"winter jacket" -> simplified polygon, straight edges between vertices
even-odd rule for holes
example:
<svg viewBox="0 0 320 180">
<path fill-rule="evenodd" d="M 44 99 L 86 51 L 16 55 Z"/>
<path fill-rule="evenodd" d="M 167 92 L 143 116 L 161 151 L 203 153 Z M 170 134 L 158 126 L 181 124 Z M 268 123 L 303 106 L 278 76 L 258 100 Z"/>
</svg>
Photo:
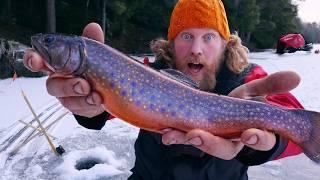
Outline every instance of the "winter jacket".
<svg viewBox="0 0 320 180">
<path fill-rule="evenodd" d="M 233 160 L 223 160 L 205 153 L 195 147 L 188 145 L 163 145 L 160 134 L 141 129 L 135 144 L 135 151 L 136 159 L 134 167 L 131 170 L 133 174 L 129 178 L 129 180 L 244 180 L 248 179 L 247 171 L 249 166 L 258 165 L 274 159 L 280 158 L 301 153 L 301 151 L 295 144 L 276 134 L 276 144 L 270 151 L 257 151 L 245 146 Z M 239 86 L 252 80 L 267 76 L 267 73 L 259 66 L 251 63 L 243 72 L 237 75 L 228 70 L 228 68 L 223 67 L 217 78 L 217 83 L 214 92 L 218 94 L 227 95 L 234 89 Z M 290 108 L 303 108 L 296 98 L 289 93 L 269 96 L 265 97 L 269 103 Z M 104 125 L 106 121 L 110 116 L 105 112 L 95 117 L 89 118 L 75 115 L 79 124 L 87 128 L 94 129 L 101 129 Z M 150 63 L 150 66 L 156 69 L 163 69 L 167 68 L 162 62 Z"/>
</svg>

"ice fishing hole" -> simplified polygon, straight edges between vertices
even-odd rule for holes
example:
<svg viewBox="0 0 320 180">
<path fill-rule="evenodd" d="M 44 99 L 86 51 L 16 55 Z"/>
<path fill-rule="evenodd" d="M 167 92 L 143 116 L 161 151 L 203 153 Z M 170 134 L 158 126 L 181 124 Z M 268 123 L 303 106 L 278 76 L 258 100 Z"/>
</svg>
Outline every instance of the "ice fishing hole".
<svg viewBox="0 0 320 180">
<path fill-rule="evenodd" d="M 93 167 L 97 164 L 103 164 L 103 161 L 99 160 L 101 159 L 93 158 L 84 158 L 86 159 L 81 159 L 78 161 L 77 162 L 75 166 L 76 169 L 78 170 L 89 169 Z"/>
</svg>

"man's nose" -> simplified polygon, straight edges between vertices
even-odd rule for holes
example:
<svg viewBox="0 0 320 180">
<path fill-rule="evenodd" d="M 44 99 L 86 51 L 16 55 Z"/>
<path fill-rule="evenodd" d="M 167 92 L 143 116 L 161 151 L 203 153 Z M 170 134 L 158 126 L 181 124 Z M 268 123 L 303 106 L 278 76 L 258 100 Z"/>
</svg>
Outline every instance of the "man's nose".
<svg viewBox="0 0 320 180">
<path fill-rule="evenodd" d="M 198 40 L 194 40 L 191 48 L 191 54 L 195 56 L 197 56 L 202 55 L 203 51 L 202 50 L 202 43 Z"/>
</svg>

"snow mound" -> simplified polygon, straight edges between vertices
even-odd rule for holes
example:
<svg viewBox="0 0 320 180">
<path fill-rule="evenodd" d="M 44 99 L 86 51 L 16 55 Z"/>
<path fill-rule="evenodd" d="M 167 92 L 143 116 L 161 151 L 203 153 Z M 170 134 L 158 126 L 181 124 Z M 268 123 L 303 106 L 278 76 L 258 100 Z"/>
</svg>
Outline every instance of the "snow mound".
<svg viewBox="0 0 320 180">
<path fill-rule="evenodd" d="M 113 151 L 108 150 L 104 147 L 96 147 L 91 149 L 83 150 L 76 150 L 69 153 L 63 156 L 63 163 L 55 169 L 56 173 L 61 175 L 60 178 L 63 179 L 100 179 L 115 176 L 124 173 L 120 168 L 123 160 L 117 160 Z"/>
</svg>

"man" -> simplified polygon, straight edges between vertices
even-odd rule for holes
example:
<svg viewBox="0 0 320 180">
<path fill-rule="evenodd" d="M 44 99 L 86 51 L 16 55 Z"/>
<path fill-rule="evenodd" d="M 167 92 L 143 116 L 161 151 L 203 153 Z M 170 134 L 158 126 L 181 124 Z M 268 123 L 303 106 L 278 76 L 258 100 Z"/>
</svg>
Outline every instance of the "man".
<svg viewBox="0 0 320 180">
<path fill-rule="evenodd" d="M 168 41 L 158 40 L 151 45 L 156 57 L 156 62 L 149 65 L 155 69 L 174 68 L 182 72 L 199 84 L 201 90 L 235 97 L 248 99 L 259 96 L 267 102 L 292 108 L 303 108 L 300 104 L 292 95 L 286 92 L 297 86 L 300 78 L 293 72 L 283 72 L 267 76 L 261 67 L 247 62 L 247 51 L 238 37 L 230 35 L 226 14 L 221 0 L 180 0 L 173 11 L 168 32 Z M 129 179 L 217 179 L 221 180 L 230 179 L 247 179 L 247 166 L 260 164 L 276 158 L 297 154 L 301 151 L 292 143 L 280 136 L 273 133 L 257 129 L 249 129 L 243 132 L 238 141 L 224 139 L 199 129 L 195 129 L 188 132 L 183 132 L 170 128 L 162 130 L 162 135 L 141 129 L 135 144 L 136 161 Z M 33 71 L 47 71 L 50 75 L 47 81 L 47 89 L 50 94 L 58 98 L 64 106 L 74 113 L 78 122 L 85 127 L 93 129 L 101 129 L 110 115 L 101 107 L 102 99 L 98 93 L 90 89 L 88 82 L 83 79 L 75 77 L 62 77 L 51 72 L 45 65 L 41 57 L 32 51 L 28 51 L 24 58 L 25 65 Z M 82 35 L 104 42 L 104 37 L 99 25 L 93 23 L 86 26 Z M 283 93 L 278 95 L 269 95 L 275 93 Z"/>
</svg>

